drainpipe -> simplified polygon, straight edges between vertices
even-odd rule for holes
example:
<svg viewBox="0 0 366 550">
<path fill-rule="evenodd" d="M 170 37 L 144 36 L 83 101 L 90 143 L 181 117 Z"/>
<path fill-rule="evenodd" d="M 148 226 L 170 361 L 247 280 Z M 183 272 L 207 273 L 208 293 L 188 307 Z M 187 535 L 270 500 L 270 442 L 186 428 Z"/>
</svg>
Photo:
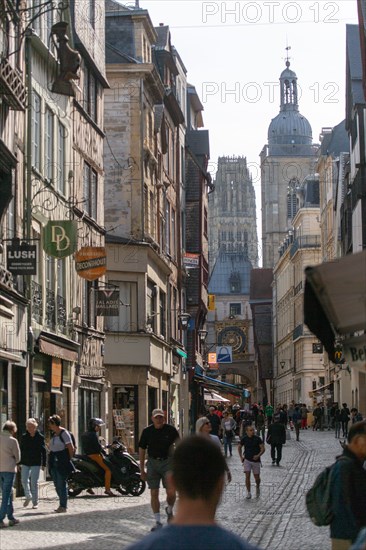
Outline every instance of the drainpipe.
<svg viewBox="0 0 366 550">
<path fill-rule="evenodd" d="M 145 236 L 145 204 L 144 181 L 144 116 L 143 95 L 144 87 L 143 76 L 140 81 L 140 144 L 141 156 L 140 160 L 141 180 L 141 240 L 144 240 Z"/>
<path fill-rule="evenodd" d="M 32 155 L 32 61 L 31 42 L 32 30 L 28 29 L 25 41 L 25 62 L 26 76 L 27 98 L 27 118 L 26 122 L 27 126 L 26 137 L 27 135 L 26 158 L 23 166 L 24 174 L 24 180 L 26 183 L 26 217 L 25 234 L 28 243 L 32 236 L 32 169 L 31 165 Z M 27 339 L 28 378 L 29 390 L 29 417 L 34 417 L 33 380 L 34 340 L 34 336 L 32 326 L 32 276 L 27 274 L 26 279 L 27 296 L 28 300 L 27 317 L 28 334 Z"/>
</svg>

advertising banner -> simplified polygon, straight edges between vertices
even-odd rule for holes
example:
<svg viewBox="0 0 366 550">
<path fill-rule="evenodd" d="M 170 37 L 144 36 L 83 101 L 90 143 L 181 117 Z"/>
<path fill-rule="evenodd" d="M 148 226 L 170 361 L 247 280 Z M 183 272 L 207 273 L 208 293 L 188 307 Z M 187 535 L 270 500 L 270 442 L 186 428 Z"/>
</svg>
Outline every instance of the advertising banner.
<svg viewBox="0 0 366 550">
<path fill-rule="evenodd" d="M 200 258 L 200 254 L 186 253 L 183 258 L 183 263 L 186 268 L 195 268 L 199 267 Z"/>
</svg>

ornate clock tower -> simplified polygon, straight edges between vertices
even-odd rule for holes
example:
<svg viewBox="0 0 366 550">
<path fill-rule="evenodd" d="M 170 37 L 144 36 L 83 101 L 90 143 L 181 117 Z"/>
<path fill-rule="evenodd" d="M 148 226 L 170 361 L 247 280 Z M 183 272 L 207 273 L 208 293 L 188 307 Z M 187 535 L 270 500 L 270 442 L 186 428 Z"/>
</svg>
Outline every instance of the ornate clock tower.
<svg viewBox="0 0 366 550">
<path fill-rule="evenodd" d="M 209 293 L 215 295 L 215 312 L 208 312 L 207 326 L 208 330 L 208 343 L 220 346 L 231 346 L 233 363 L 219 364 L 218 373 L 222 380 L 242 387 L 248 390 L 255 400 L 256 372 L 254 361 L 254 342 L 251 309 L 249 303 L 250 279 L 252 266 L 246 254 L 240 254 L 221 250 L 214 266 L 209 283 Z"/>
</svg>

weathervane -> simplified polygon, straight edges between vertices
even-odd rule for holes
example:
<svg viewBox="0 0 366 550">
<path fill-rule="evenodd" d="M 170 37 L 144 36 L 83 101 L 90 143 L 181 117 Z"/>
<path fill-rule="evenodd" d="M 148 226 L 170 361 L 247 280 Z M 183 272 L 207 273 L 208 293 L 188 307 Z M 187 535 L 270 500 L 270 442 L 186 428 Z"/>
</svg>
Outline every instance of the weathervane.
<svg viewBox="0 0 366 550">
<path fill-rule="evenodd" d="M 290 59 L 289 55 L 289 51 L 291 48 L 291 46 L 287 45 L 285 49 L 287 51 L 286 58 L 286 66 L 288 67 L 290 66 L 290 62 L 289 59 Z"/>
</svg>

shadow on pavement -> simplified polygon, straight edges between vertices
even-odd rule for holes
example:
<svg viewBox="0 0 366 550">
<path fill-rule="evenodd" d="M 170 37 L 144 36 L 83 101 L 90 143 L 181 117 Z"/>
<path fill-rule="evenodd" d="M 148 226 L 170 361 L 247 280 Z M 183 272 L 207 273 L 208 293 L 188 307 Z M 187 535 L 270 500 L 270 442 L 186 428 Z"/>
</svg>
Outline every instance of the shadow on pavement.
<svg viewBox="0 0 366 550">
<path fill-rule="evenodd" d="M 140 539 L 148 533 L 153 523 L 150 505 L 144 504 L 130 508 L 123 508 L 112 510 L 102 510 L 86 512 L 69 512 L 65 514 L 45 513 L 26 514 L 27 520 L 14 527 L 3 530 L 1 534 L 2 542 L 1 547 L 10 550 L 19 550 L 20 546 L 18 541 L 12 546 L 13 535 L 19 536 L 23 531 L 26 539 L 26 532 L 37 532 L 42 539 L 42 543 L 35 546 L 26 546 L 27 550 L 36 550 L 43 549 L 62 550 L 75 549 L 75 545 L 80 550 L 89 550 L 93 548 L 97 550 L 109 550 L 119 548 L 123 548 Z M 57 539 L 60 535 L 66 542 L 57 545 Z M 33 520 L 27 518 L 31 515 L 38 516 Z M 80 540 L 78 534 L 84 534 L 84 538 Z"/>
</svg>

